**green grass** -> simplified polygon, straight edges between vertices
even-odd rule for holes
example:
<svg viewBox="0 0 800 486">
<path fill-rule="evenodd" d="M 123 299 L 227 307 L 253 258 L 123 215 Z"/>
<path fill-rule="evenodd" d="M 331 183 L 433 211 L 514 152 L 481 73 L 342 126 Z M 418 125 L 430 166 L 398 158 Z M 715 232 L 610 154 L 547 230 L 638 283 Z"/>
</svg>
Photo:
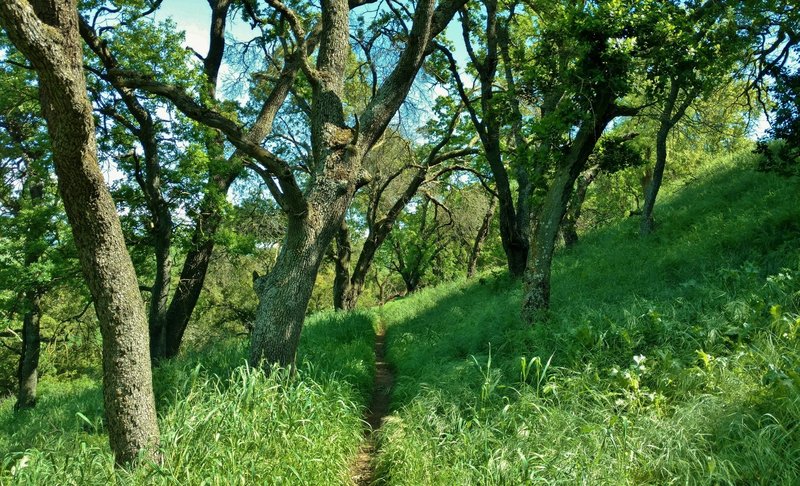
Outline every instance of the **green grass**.
<svg viewBox="0 0 800 486">
<path fill-rule="evenodd" d="M 156 389 L 165 466 L 149 466 L 128 472 L 114 468 L 103 425 L 100 387 L 97 380 L 43 381 L 36 410 L 13 415 L 11 399 L 0 402 L 0 484 L 349 484 L 348 470 L 363 438 L 362 416 L 374 378 L 373 329 L 379 323 L 388 327 L 388 359 L 395 372 L 391 414 L 380 434 L 377 472 L 380 484 L 404 485 L 629 484 L 798 484 L 800 477 L 800 213 L 797 180 L 752 171 L 746 157 L 708 166 L 690 182 L 677 181 L 665 190 L 657 208 L 658 233 L 641 240 L 635 218 L 584 236 L 576 248 L 558 253 L 554 267 L 551 310 L 533 329 L 519 322 L 521 288 L 501 271 L 428 289 L 369 312 L 318 315 L 310 318 L 302 337 L 299 380 L 276 374 L 267 377 L 244 366 L 245 342 L 222 342 L 158 368 Z"/>
<path fill-rule="evenodd" d="M 658 233 L 641 240 L 636 218 L 586 236 L 574 250 L 559 252 L 554 265 L 552 310 L 533 330 L 519 322 L 521 288 L 502 274 L 484 276 L 480 281 L 448 284 L 384 306 L 379 316 L 388 327 L 388 358 L 397 375 L 393 398 L 394 412 L 382 432 L 379 470 L 387 484 L 797 484 L 800 479 L 800 214 L 797 181 L 749 170 L 750 161 L 738 159 L 711 166 L 689 184 L 670 187 L 657 207 Z"/>
<path fill-rule="evenodd" d="M 363 411 L 370 392 L 374 368 L 373 343 L 373 318 L 364 312 L 346 316 L 327 313 L 312 318 L 304 331 L 299 379 L 291 380 L 278 372 L 268 377 L 245 366 L 246 344 L 240 341 L 224 343 L 162 366 L 154 373 L 164 456 L 164 467 L 143 467 L 131 473 L 114 468 L 102 418 L 102 397 L 99 382 L 88 379 L 69 382 L 44 381 L 40 388 L 40 400 L 35 409 L 15 415 L 11 409 L 13 402 L 8 399 L 0 405 L 0 484 L 259 484 L 268 479 L 270 484 L 335 484 L 348 482 L 350 463 L 363 437 Z"/>
</svg>

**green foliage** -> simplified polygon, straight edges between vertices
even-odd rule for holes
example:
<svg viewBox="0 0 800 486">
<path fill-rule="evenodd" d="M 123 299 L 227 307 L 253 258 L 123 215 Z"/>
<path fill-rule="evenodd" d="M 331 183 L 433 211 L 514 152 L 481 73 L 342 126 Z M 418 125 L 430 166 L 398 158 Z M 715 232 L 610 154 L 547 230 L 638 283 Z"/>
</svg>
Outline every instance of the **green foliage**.
<svg viewBox="0 0 800 486">
<path fill-rule="evenodd" d="M 776 85 L 771 89 L 777 105 L 769 134 L 774 140 L 771 144 L 764 140 L 759 141 L 755 152 L 764 155 L 759 168 L 766 171 L 774 171 L 787 176 L 800 175 L 800 120 L 800 70 L 796 70 L 794 74 L 782 72 L 776 74 Z"/>
<path fill-rule="evenodd" d="M 518 316 L 520 287 L 503 275 L 486 275 L 477 282 L 454 282 L 384 306 L 379 315 L 388 328 L 388 359 L 396 371 L 392 415 L 382 430 L 378 472 L 390 484 L 669 484 L 673 483 L 752 484 L 791 484 L 800 478 L 797 393 L 800 364 L 797 335 L 800 324 L 800 232 L 798 207 L 784 195 L 797 192 L 797 183 L 753 171 L 754 159 L 733 158 L 695 173 L 693 184 L 667 187 L 662 225 L 653 240 L 636 239 L 636 221 L 629 221 L 587 234 L 582 243 L 555 259 L 551 315 L 532 329 L 522 326 Z"/>
<path fill-rule="evenodd" d="M 617 135 L 607 135 L 601 139 L 590 158 L 590 162 L 598 165 L 600 169 L 606 173 L 613 173 L 633 167 L 638 167 L 644 164 L 645 162 L 639 150 L 635 148 L 629 143 L 628 137 Z"/>
<path fill-rule="evenodd" d="M 101 388 L 97 380 L 43 381 L 40 391 L 40 400 L 35 409 L 14 415 L 11 399 L 0 403 L 0 482 L 4 484 L 202 484 L 254 484 L 268 479 L 271 484 L 341 484 L 347 481 L 350 463 L 364 434 L 361 418 L 372 383 L 373 357 L 373 318 L 367 314 L 320 314 L 308 322 L 304 331 L 299 376 L 293 380 L 280 371 L 267 376 L 244 365 L 245 343 L 241 341 L 217 342 L 213 348 L 199 350 L 177 361 L 164 364 L 154 374 L 165 465 L 147 465 L 132 472 L 114 468 L 103 424 Z"/>
</svg>

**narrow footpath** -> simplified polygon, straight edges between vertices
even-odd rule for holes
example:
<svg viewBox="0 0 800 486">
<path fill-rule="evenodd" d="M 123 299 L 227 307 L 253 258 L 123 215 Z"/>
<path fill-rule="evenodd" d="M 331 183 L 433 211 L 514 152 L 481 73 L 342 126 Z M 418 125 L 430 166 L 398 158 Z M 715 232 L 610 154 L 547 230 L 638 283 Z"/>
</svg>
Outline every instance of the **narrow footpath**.
<svg viewBox="0 0 800 486">
<path fill-rule="evenodd" d="M 389 396 L 393 381 L 393 376 L 385 360 L 385 330 L 381 324 L 376 334 L 375 343 L 375 375 L 372 395 L 365 419 L 368 425 L 365 431 L 365 439 L 357 457 L 352 467 L 352 472 L 351 476 L 353 484 L 360 486 L 379 484 L 378 479 L 375 475 L 374 460 L 377 453 L 377 434 L 382 425 L 383 420 L 388 413 Z"/>
</svg>

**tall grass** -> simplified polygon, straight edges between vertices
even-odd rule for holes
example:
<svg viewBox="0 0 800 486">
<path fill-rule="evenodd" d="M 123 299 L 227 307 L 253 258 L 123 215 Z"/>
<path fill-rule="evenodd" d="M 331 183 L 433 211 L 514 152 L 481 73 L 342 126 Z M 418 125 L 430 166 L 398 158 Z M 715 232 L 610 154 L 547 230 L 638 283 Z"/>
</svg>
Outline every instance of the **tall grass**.
<svg viewBox="0 0 800 486">
<path fill-rule="evenodd" d="M 155 379 L 165 465 L 148 465 L 130 472 L 114 468 L 103 425 L 101 392 L 98 380 L 43 381 L 37 409 L 14 415 L 10 399 L 0 403 L 0 484 L 349 484 L 348 470 L 362 440 L 362 417 L 374 377 L 373 327 L 387 325 L 387 358 L 395 372 L 392 411 L 379 435 L 378 483 L 403 485 L 510 484 L 797 484 L 800 480 L 800 212 L 797 181 L 755 172 L 737 160 L 711 165 L 689 184 L 673 184 L 657 207 L 658 233 L 640 240 L 635 219 L 586 235 L 578 246 L 558 254 L 554 265 L 552 310 L 532 329 L 519 321 L 521 288 L 501 272 L 488 273 L 473 281 L 457 281 L 395 301 L 373 312 L 315 315 L 305 327 L 296 380 L 277 372 L 267 376 L 244 365 L 244 341 L 221 342 L 158 368 Z"/>
<path fill-rule="evenodd" d="M 240 340 L 223 343 L 158 367 L 155 378 L 164 462 L 163 466 L 147 465 L 132 472 L 115 469 L 103 425 L 100 383 L 89 379 L 72 382 L 42 382 L 39 403 L 34 410 L 14 415 L 11 400 L 0 404 L 0 484 L 263 484 L 343 484 L 349 480 L 349 465 L 363 437 L 362 414 L 370 391 L 374 366 L 372 317 L 362 312 L 344 316 L 328 313 L 312 318 L 304 331 L 299 376 L 292 380 L 283 373 L 266 374 L 245 366 L 246 344 Z"/>
<path fill-rule="evenodd" d="M 797 484 L 800 479 L 800 218 L 798 181 L 754 172 L 739 160 L 712 166 L 689 185 L 674 187 L 657 208 L 658 230 L 651 238 L 639 239 L 636 219 L 586 236 L 578 246 L 557 256 L 553 279 L 553 300 L 550 315 L 531 330 L 518 319 L 520 287 L 503 275 L 486 275 L 478 282 L 460 282 L 430 290 L 384 307 L 379 315 L 388 327 L 388 358 L 397 375 L 393 399 L 394 413 L 383 429 L 378 467 L 386 484 Z"/>
</svg>

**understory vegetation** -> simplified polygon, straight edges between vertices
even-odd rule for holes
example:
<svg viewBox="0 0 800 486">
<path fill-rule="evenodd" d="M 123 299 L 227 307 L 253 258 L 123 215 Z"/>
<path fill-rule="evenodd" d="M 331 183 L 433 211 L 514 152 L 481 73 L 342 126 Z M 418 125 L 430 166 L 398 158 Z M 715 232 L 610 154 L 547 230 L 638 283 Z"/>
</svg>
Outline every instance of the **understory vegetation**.
<svg viewBox="0 0 800 486">
<path fill-rule="evenodd" d="M 552 306 L 532 328 L 519 319 L 520 284 L 500 270 L 422 290 L 381 307 L 347 313 L 320 312 L 307 320 L 295 379 L 279 371 L 266 376 L 244 363 L 246 341 L 238 337 L 214 342 L 157 367 L 154 378 L 164 464 L 129 470 L 115 468 L 104 430 L 99 369 L 73 380 L 44 378 L 36 408 L 13 414 L 11 398 L 0 403 L 0 484 L 349 484 L 349 470 L 363 438 L 363 417 L 374 379 L 374 328 L 387 328 L 387 359 L 395 375 L 390 414 L 379 432 L 375 479 L 377 484 L 794 484 L 800 474 L 800 209 L 797 204 L 798 179 L 754 171 L 758 157 L 748 154 L 709 164 L 667 185 L 656 233 L 640 240 L 637 217 L 584 233 L 579 244 L 559 251 L 554 264 Z"/>
</svg>

